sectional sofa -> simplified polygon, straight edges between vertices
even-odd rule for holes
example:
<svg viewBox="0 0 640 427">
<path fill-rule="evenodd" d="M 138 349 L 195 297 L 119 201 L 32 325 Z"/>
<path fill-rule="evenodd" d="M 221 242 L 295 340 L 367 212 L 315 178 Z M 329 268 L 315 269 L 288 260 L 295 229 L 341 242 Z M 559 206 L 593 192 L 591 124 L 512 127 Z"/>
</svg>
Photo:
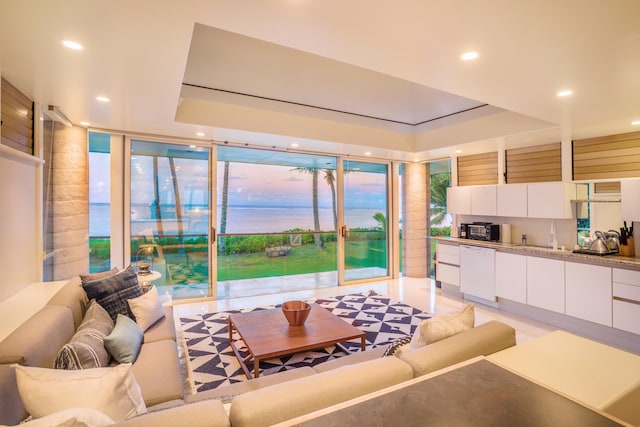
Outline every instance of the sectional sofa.
<svg viewBox="0 0 640 427">
<path fill-rule="evenodd" d="M 164 317 L 146 331 L 138 358 L 131 367 L 148 412 L 116 424 L 124 426 L 186 425 L 195 426 L 249 426 L 268 425 L 285 420 L 396 384 L 479 355 L 487 355 L 515 345 L 515 330 L 508 325 L 498 322 L 489 322 L 419 349 L 405 352 L 401 357 L 382 357 L 386 347 L 357 353 L 316 366 L 287 371 L 184 397 L 184 367 L 180 364 L 172 306 L 165 306 Z M 0 424 L 14 425 L 24 420 L 28 415 L 18 392 L 14 364 L 50 369 L 60 348 L 69 341 L 82 321 L 88 301 L 79 279 L 74 277 L 38 312 L 0 343 Z"/>
</svg>

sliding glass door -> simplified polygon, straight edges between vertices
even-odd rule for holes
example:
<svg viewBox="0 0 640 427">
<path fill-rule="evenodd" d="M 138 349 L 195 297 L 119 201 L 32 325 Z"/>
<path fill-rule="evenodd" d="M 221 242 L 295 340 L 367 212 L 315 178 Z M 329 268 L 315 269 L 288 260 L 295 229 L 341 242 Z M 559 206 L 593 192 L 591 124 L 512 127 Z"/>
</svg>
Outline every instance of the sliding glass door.
<svg viewBox="0 0 640 427">
<path fill-rule="evenodd" d="M 389 276 L 389 191 L 389 165 L 385 163 L 376 163 L 356 161 L 343 161 L 344 175 L 344 276 L 345 282 Z"/>
<path fill-rule="evenodd" d="M 160 292 L 178 298 L 204 297 L 210 295 L 209 247 L 210 213 L 210 150 L 206 148 L 132 140 L 130 160 L 130 246 L 131 262 L 140 268 L 147 262 L 154 273 L 153 284 L 157 286 Z"/>
</svg>

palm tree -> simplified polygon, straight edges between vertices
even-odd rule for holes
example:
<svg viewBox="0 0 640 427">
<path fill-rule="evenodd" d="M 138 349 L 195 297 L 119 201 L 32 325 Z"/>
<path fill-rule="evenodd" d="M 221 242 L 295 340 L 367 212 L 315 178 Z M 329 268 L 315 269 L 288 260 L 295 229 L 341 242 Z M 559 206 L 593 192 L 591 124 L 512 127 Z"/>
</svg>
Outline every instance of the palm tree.
<svg viewBox="0 0 640 427">
<path fill-rule="evenodd" d="M 335 177 L 334 173 L 335 171 L 331 169 L 321 169 L 324 173 L 324 178 L 328 185 L 330 186 L 332 195 L 332 207 L 334 223 L 334 230 L 337 230 L 338 224 L 337 214 L 336 199 Z"/>
<path fill-rule="evenodd" d="M 439 224 L 443 221 L 446 214 L 446 190 L 450 185 L 450 175 L 447 173 L 440 173 L 438 174 L 431 175 L 431 181 L 430 188 L 431 198 L 430 202 L 431 206 L 431 216 L 430 220 L 431 224 Z"/>
<path fill-rule="evenodd" d="M 386 232 L 387 226 L 387 219 L 383 212 L 378 212 L 373 215 L 373 219 L 377 221 L 379 225 L 379 228 Z"/>
<path fill-rule="evenodd" d="M 321 249 L 324 247 L 322 239 L 320 232 L 321 231 L 319 217 L 318 194 L 318 181 L 319 169 L 311 167 L 301 167 L 293 169 L 293 170 L 304 173 L 311 173 L 313 178 L 312 179 L 312 203 L 314 222 L 314 240 L 316 249 Z"/>
<path fill-rule="evenodd" d="M 222 192 L 221 218 L 220 225 L 220 234 L 225 234 L 226 232 L 227 217 L 228 199 L 229 170 L 229 161 L 225 161 L 224 164 L 223 187 Z M 226 235 L 219 242 L 220 253 L 224 254 L 226 251 Z"/>
</svg>

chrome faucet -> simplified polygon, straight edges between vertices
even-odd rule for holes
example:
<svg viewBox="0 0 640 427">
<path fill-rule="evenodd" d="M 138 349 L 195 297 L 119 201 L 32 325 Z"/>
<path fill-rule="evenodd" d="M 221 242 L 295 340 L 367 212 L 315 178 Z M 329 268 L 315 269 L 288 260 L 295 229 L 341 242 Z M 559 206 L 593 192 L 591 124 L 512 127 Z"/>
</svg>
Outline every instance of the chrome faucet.
<svg viewBox="0 0 640 427">
<path fill-rule="evenodd" d="M 551 246 L 553 250 L 557 250 L 558 248 L 558 244 L 556 236 L 556 227 L 555 222 L 551 222 L 550 236 L 549 245 Z"/>
</svg>

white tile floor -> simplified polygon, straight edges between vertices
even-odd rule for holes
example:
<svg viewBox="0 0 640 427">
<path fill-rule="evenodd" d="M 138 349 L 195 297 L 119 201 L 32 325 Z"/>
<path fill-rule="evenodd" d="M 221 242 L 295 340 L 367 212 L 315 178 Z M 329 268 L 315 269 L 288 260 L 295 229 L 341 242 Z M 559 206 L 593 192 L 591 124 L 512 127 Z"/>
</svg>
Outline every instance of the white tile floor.
<svg viewBox="0 0 640 427">
<path fill-rule="evenodd" d="M 174 316 L 178 317 L 210 312 L 278 304 L 288 300 L 297 299 L 306 299 L 314 297 L 325 297 L 345 294 L 365 292 L 372 290 L 379 294 L 385 295 L 393 299 L 406 303 L 436 316 L 461 310 L 468 302 L 461 299 L 442 294 L 440 289 L 436 288 L 433 280 L 428 279 L 404 278 L 380 281 L 356 285 L 323 288 L 317 289 L 229 299 L 205 301 L 192 303 L 181 303 L 174 300 Z M 498 320 L 508 324 L 516 329 L 517 342 L 521 343 L 546 334 L 558 328 L 537 322 L 480 304 L 476 304 L 476 325 L 492 320 Z"/>
</svg>

